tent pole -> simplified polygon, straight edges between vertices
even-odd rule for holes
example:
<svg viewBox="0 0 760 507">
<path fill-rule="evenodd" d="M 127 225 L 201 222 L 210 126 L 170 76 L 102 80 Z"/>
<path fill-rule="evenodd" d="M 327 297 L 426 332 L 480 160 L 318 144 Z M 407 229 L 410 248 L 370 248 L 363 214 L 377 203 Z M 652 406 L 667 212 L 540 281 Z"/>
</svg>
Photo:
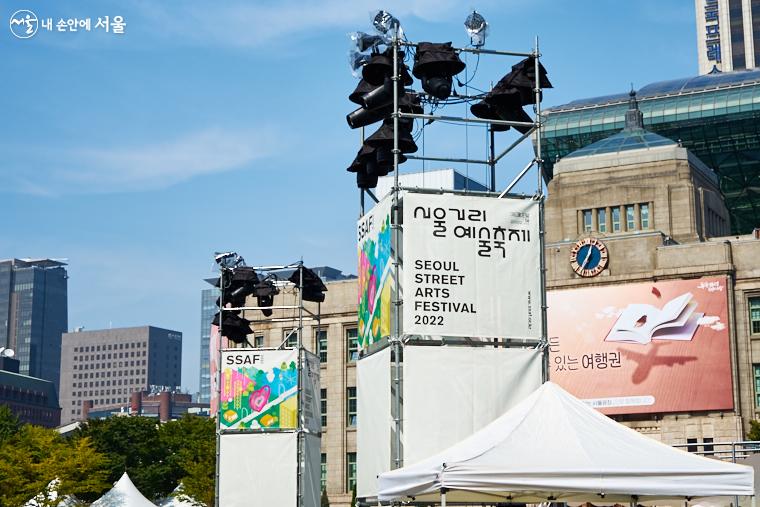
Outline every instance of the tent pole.
<svg viewBox="0 0 760 507">
<path fill-rule="evenodd" d="M 441 490 L 441 507 L 446 507 L 447 503 L 446 498 L 446 490 L 447 489 L 443 488 Z"/>
</svg>

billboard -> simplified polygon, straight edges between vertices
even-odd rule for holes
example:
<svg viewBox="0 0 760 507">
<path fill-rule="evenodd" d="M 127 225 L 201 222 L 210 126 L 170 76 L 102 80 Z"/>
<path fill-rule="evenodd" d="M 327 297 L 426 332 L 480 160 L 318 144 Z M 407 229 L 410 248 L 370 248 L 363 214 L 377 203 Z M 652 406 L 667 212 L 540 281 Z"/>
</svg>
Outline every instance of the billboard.
<svg viewBox="0 0 760 507">
<path fill-rule="evenodd" d="M 209 354 L 210 362 L 209 366 L 210 376 L 210 413 L 213 418 L 218 413 L 219 403 L 218 375 L 219 369 L 219 364 L 220 348 L 227 348 L 229 345 L 229 340 L 225 337 L 220 337 L 218 326 L 212 325 L 210 331 Z"/>
<path fill-rule="evenodd" d="M 653 413 L 733 409 L 733 401 L 727 306 L 727 289 L 725 276 L 686 280 L 675 280 L 553 291 L 548 293 L 548 331 L 550 346 L 550 379 L 605 414 Z"/>
<path fill-rule="evenodd" d="M 358 274 L 359 290 L 358 313 L 358 348 L 363 349 L 391 334 L 391 303 L 394 284 L 391 250 L 392 237 L 391 224 L 392 198 L 386 197 L 358 221 Z"/>
<path fill-rule="evenodd" d="M 298 352 L 294 349 L 277 350 L 265 349 L 228 349 L 222 351 L 222 359 L 221 398 L 219 406 L 220 429 L 295 429 L 298 425 Z"/>
<path fill-rule="evenodd" d="M 537 338 L 541 336 L 540 285 L 539 202 L 531 199 L 499 199 L 491 197 L 405 193 L 403 199 L 403 334 L 478 337 L 526 337 Z"/>
</svg>

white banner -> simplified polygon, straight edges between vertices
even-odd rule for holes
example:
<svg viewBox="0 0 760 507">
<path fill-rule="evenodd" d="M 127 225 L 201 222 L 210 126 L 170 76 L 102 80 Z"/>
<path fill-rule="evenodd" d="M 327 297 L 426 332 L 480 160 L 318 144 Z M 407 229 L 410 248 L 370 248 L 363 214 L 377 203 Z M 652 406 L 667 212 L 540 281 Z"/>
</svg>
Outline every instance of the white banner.
<svg viewBox="0 0 760 507">
<path fill-rule="evenodd" d="M 540 350 L 480 347 L 425 346 L 404 346 L 403 414 L 404 464 L 408 465 L 433 455 L 461 441 L 494 420 L 534 391 L 541 385 L 541 368 L 542 356 Z"/>
<path fill-rule="evenodd" d="M 371 498 L 377 496 L 377 475 L 391 469 L 391 444 L 393 421 L 391 410 L 391 348 L 386 348 L 357 361 L 356 370 L 357 392 L 357 496 L 361 498 Z"/>
<path fill-rule="evenodd" d="M 425 194 L 406 192 L 403 197 L 403 331 L 407 335 L 433 335 L 475 337 L 528 337 L 537 338 L 541 336 L 540 285 L 539 203 L 531 199 L 510 199 L 472 196 Z"/>
<path fill-rule="evenodd" d="M 219 505 L 226 507 L 264 507 L 279 506 L 288 507 L 297 505 L 298 479 L 297 432 L 284 432 L 282 433 L 246 434 L 226 434 L 221 436 L 219 474 Z"/>
</svg>

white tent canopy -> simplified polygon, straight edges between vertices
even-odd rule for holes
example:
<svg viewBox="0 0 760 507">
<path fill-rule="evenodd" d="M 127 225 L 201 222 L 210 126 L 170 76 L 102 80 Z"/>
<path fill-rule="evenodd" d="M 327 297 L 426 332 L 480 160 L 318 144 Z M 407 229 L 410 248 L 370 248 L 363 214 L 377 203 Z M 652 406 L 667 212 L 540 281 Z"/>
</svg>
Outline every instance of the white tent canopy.
<svg viewBox="0 0 760 507">
<path fill-rule="evenodd" d="M 400 500 L 436 501 L 444 491 L 449 502 L 540 502 L 550 500 L 570 502 L 629 502 L 635 497 L 641 501 L 713 496 L 754 496 L 753 468 L 693 455 L 653 440 L 606 417 L 551 382 L 547 382 L 519 404 L 478 432 L 433 457 L 380 475 L 378 499 L 383 502 Z"/>
<path fill-rule="evenodd" d="M 143 496 L 133 483 L 125 472 L 115 484 L 113 488 L 92 504 L 91 507 L 157 507 L 153 503 Z"/>
</svg>

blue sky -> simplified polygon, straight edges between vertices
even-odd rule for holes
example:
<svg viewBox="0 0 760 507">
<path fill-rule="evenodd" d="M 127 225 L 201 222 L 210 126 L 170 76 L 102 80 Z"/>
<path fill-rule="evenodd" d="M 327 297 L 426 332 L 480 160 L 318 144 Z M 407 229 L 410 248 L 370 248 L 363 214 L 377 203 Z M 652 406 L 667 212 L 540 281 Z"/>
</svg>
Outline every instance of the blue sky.
<svg viewBox="0 0 760 507">
<path fill-rule="evenodd" d="M 302 259 L 309 265 L 329 265 L 355 274 L 355 221 L 358 215 L 358 197 L 353 176 L 345 171 L 357 150 L 358 134 L 347 127 L 344 116 L 354 108 L 346 98 L 356 85 L 347 65 L 348 31 L 370 31 L 370 12 L 383 7 L 400 19 L 409 40 L 468 42 L 462 22 L 475 7 L 491 23 L 487 47 L 529 52 L 536 35 L 554 88 L 545 92 L 544 108 L 575 99 L 621 92 L 656 81 L 697 74 L 694 2 L 690 0 L 531 0 L 480 0 L 471 4 L 454 0 L 322 1 L 280 1 L 182 2 L 173 0 L 103 1 L 12 1 L 0 1 L 0 154 L 0 215 L 3 219 L 0 258 L 52 257 L 69 259 L 69 325 L 91 329 L 149 324 L 179 330 L 184 334 L 183 385 L 194 393 L 198 385 L 200 292 L 211 272 L 215 250 L 238 250 L 250 264 L 280 264 Z M 427 154 L 485 157 L 484 130 L 433 125 L 425 134 Z M 40 18 L 92 18 L 91 31 L 63 32 L 41 30 L 29 40 L 14 39 L 9 29 L 10 15 L 18 9 L 31 9 Z M 500 78 L 516 60 L 482 59 L 471 85 L 484 89 Z M 501 164 L 497 183 L 503 187 L 530 158 L 527 146 Z M 123 36 L 94 29 L 96 19 L 121 15 L 127 24 Z M 456 168 L 484 181 L 483 169 L 462 166 Z M 512 131 L 498 135 L 504 147 L 517 136 Z M 409 161 L 401 172 L 421 170 L 421 163 Z"/>
</svg>

